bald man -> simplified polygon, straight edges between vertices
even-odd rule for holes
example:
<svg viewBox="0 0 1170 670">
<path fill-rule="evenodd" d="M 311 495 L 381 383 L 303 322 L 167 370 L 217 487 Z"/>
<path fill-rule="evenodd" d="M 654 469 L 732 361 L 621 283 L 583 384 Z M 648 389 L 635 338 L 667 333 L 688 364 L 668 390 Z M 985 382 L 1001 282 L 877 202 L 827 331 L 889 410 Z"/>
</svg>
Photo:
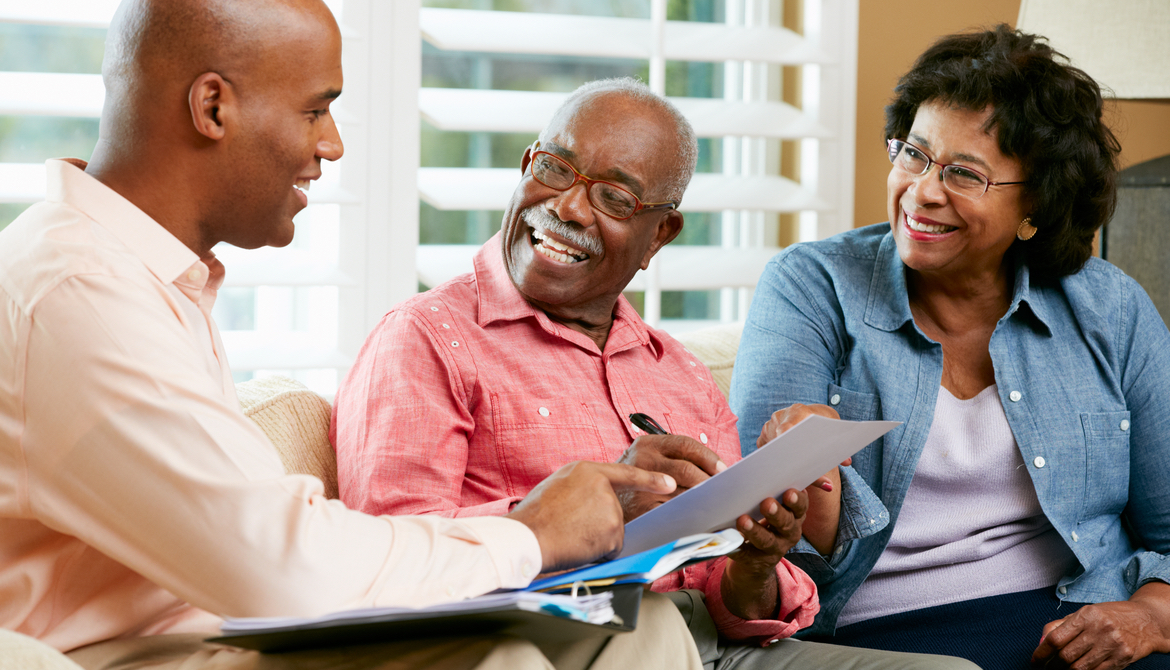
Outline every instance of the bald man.
<svg viewBox="0 0 1170 670">
<path fill-rule="evenodd" d="M 92 161 L 48 161 L 48 196 L 0 233 L 0 626 L 42 640 L 86 667 L 281 668 L 346 668 L 477 667 L 592 667 L 697 667 L 699 661 L 684 622 L 668 601 L 647 597 L 635 634 L 539 649 L 533 643 L 486 638 L 403 643 L 319 653 L 270 656 L 202 643 L 224 616 L 308 616 L 362 606 L 422 606 L 525 585 L 539 572 L 574 566 L 618 551 L 622 540 L 622 513 L 614 489 L 668 494 L 673 480 L 626 465 L 577 463 L 558 470 L 503 518 L 375 517 L 326 499 L 319 479 L 286 475 L 271 444 L 239 411 L 230 373 L 210 311 L 225 271 L 211 251 L 221 241 L 248 248 L 290 243 L 294 215 L 307 205 L 306 186 L 321 174 L 321 161 L 341 158 L 343 147 L 329 109 L 342 88 L 340 31 L 320 0 L 127 0 L 110 27 L 103 73 L 108 96 Z"/>
</svg>

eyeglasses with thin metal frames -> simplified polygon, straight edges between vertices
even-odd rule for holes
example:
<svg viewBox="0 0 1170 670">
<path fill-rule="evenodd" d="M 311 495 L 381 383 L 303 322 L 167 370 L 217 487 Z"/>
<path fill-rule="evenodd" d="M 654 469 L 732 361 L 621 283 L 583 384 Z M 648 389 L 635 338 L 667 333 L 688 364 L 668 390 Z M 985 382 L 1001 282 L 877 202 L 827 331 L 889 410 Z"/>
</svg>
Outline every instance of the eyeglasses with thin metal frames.
<svg viewBox="0 0 1170 670">
<path fill-rule="evenodd" d="M 977 170 L 966 166 L 940 163 L 931 158 L 924 150 L 905 140 L 889 139 L 887 144 L 888 157 L 892 164 L 908 173 L 920 176 L 929 172 L 932 165 L 940 166 L 940 179 L 946 188 L 952 192 L 973 199 L 977 199 L 983 196 L 990 186 L 1014 185 L 1028 183 L 1024 181 L 1008 181 L 994 182 Z M 921 158 L 906 155 L 907 148 L 919 154 Z M 973 177 L 976 182 L 965 185 L 958 180 L 969 179 Z M 915 172 L 915 164 L 925 160 L 925 165 L 919 170 Z"/>
<path fill-rule="evenodd" d="M 531 167 L 533 178 L 541 184 L 559 191 L 568 191 L 579 182 L 585 182 L 587 195 L 591 206 L 616 220 L 626 220 L 643 211 L 662 209 L 677 209 L 678 204 L 672 201 L 659 203 L 643 203 L 638 197 L 628 190 L 611 182 L 589 178 L 579 172 L 565 160 L 549 152 L 536 150 L 541 144 L 537 141 L 533 146 L 534 150 L 531 157 Z M 593 188 L 595 184 L 610 188 L 632 199 L 634 203 L 633 209 L 627 215 L 624 210 L 613 211 L 612 208 L 616 203 L 603 200 L 599 203 L 595 198 Z M 574 177 L 571 183 L 564 185 L 548 184 L 549 175 L 543 171 L 538 172 L 538 159 L 543 155 L 569 171 Z M 543 173 L 544 179 L 540 178 Z"/>
</svg>

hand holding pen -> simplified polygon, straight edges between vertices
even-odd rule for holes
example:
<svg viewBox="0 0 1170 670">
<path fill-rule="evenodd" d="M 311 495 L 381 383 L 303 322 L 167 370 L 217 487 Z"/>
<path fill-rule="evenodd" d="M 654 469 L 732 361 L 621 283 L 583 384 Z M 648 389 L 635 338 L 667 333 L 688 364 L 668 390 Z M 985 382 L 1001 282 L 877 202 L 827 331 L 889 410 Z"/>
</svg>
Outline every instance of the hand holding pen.
<svg viewBox="0 0 1170 670">
<path fill-rule="evenodd" d="M 647 435 L 637 437 L 618 462 L 669 475 L 679 484 L 674 494 L 662 495 L 633 492 L 619 496 L 627 522 L 676 495 L 681 491 L 695 486 L 728 467 L 717 454 L 695 439 L 686 436 L 669 434 L 652 418 L 644 414 L 630 414 L 630 421 Z"/>
</svg>

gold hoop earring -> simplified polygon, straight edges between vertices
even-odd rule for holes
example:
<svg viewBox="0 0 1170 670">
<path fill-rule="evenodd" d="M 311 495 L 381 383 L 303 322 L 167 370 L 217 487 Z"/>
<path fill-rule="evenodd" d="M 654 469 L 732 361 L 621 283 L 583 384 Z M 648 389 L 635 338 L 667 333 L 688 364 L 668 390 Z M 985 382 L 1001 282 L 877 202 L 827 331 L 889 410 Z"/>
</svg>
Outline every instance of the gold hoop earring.
<svg viewBox="0 0 1170 670">
<path fill-rule="evenodd" d="M 1016 237 L 1023 242 L 1029 240 L 1037 233 L 1037 228 L 1031 224 L 1031 217 L 1025 217 L 1020 223 L 1017 229 Z"/>
</svg>

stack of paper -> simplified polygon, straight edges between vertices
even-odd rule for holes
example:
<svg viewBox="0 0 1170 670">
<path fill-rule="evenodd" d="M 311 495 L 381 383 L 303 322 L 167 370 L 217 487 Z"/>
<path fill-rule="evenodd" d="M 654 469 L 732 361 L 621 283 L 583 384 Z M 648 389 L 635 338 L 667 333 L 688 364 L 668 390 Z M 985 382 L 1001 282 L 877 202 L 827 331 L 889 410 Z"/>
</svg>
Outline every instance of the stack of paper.
<svg viewBox="0 0 1170 670">
<path fill-rule="evenodd" d="M 594 587 L 628 583 L 649 583 L 674 571 L 692 564 L 728 554 L 736 550 L 744 541 L 742 536 L 736 529 L 727 529 L 719 532 L 692 535 L 628 557 L 552 576 L 532 583 L 527 590 L 542 591 L 562 591 L 577 587 Z"/>
</svg>

